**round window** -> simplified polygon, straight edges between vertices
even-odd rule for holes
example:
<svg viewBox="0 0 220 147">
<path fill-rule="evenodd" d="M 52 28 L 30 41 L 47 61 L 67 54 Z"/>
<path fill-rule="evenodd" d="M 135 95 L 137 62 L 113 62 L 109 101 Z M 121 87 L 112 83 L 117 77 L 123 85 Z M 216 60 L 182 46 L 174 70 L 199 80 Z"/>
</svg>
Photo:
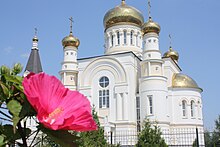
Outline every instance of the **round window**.
<svg viewBox="0 0 220 147">
<path fill-rule="evenodd" d="M 107 87 L 109 84 L 109 79 L 105 76 L 103 77 L 101 77 L 99 81 L 99 85 L 103 88 Z"/>
</svg>

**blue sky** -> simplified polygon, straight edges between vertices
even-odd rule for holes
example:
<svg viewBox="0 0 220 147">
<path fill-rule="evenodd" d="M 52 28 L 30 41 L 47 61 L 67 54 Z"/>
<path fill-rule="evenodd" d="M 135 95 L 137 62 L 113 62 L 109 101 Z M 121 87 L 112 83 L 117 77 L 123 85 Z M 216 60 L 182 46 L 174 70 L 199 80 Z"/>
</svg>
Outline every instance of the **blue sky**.
<svg viewBox="0 0 220 147">
<path fill-rule="evenodd" d="M 108 10 L 120 4 L 121 0 L 94 0 L 90 1 L 74 0 L 61 0 L 63 1 L 41 0 L 36 1 L 30 0 L 15 1 L 7 0 L 1 0 L 0 5 L 0 65 L 4 64 L 10 66 L 19 61 L 25 66 L 32 46 L 32 39 L 34 35 L 34 28 L 38 27 L 39 49 L 43 68 L 45 72 L 59 77 L 58 72 L 61 68 L 60 64 L 63 58 L 62 46 L 61 41 L 65 36 L 69 34 L 69 23 L 68 18 L 72 16 L 74 20 L 73 31 L 74 35 L 79 38 L 81 42 L 78 53 L 79 58 L 86 57 L 90 57 L 96 55 L 102 55 L 104 51 L 104 38 L 103 17 Z M 219 76 L 220 70 L 219 66 L 220 40 L 220 21 L 219 17 L 220 11 L 220 0 L 155 0 L 150 3 L 152 7 L 151 12 L 154 21 L 158 22 L 161 26 L 160 41 L 160 48 L 163 53 L 168 50 L 169 44 L 169 34 L 172 34 L 172 45 L 175 50 L 179 52 L 180 56 L 179 63 L 183 73 L 190 75 L 204 91 L 202 94 L 203 98 L 203 109 L 205 128 L 212 129 L 214 126 L 214 121 L 220 113 L 220 105 L 219 86 L 220 80 Z M 146 21 L 147 15 L 147 0 L 126 0 L 127 4 L 135 7 L 142 12 Z"/>
</svg>

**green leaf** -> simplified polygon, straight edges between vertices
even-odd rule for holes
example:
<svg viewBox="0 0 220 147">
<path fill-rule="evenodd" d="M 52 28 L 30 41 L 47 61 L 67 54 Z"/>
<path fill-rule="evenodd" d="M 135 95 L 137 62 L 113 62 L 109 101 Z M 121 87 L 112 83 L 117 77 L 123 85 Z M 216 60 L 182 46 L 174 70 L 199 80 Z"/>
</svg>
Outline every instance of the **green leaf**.
<svg viewBox="0 0 220 147">
<path fill-rule="evenodd" d="M 36 116 L 36 112 L 27 99 L 24 99 L 23 103 L 22 104 L 22 108 L 19 116 L 22 118 L 26 117 L 27 116 Z"/>
<path fill-rule="evenodd" d="M 19 85 L 13 84 L 14 87 L 16 87 L 16 89 L 22 92 L 23 92 L 23 86 Z"/>
<path fill-rule="evenodd" d="M 0 89 L 2 89 L 2 91 L 6 98 L 7 97 L 9 96 L 9 91 L 7 87 L 4 83 L 0 81 Z"/>
<path fill-rule="evenodd" d="M 16 132 L 16 127 L 21 118 L 17 116 L 13 116 L 13 119 L 12 117 L 13 122 L 14 132 Z"/>
<path fill-rule="evenodd" d="M 7 75 L 3 75 L 8 82 L 10 82 L 20 85 L 22 85 L 22 80 L 23 79 L 19 78 L 19 76 Z"/>
<path fill-rule="evenodd" d="M 22 105 L 16 100 L 10 100 L 7 104 L 7 108 L 8 108 L 10 113 L 12 113 L 13 117 L 13 124 L 14 128 L 15 128 L 17 124 L 20 120 L 20 119 L 19 115 L 22 109 Z"/>
<path fill-rule="evenodd" d="M 51 139 L 60 145 L 64 147 L 78 147 L 78 145 L 74 142 L 79 138 L 75 135 L 70 133 L 70 132 L 62 130 L 58 130 L 56 131 L 50 130 L 46 128 L 44 128 L 41 124 L 39 127 L 41 131 L 48 135 Z"/>
<path fill-rule="evenodd" d="M 0 147 L 5 147 L 6 145 L 6 141 L 5 143 L 3 135 L 0 135 Z"/>
<path fill-rule="evenodd" d="M 22 105 L 16 100 L 11 100 L 7 103 L 7 107 L 9 110 L 13 115 L 14 116 L 19 116 L 20 111 L 21 113 Z"/>
</svg>

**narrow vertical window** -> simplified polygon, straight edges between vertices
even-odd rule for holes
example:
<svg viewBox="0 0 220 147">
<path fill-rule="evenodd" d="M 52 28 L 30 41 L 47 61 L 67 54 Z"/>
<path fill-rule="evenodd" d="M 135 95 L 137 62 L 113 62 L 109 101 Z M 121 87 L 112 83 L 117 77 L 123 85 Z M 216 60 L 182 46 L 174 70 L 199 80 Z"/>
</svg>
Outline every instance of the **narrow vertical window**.
<svg viewBox="0 0 220 147">
<path fill-rule="evenodd" d="M 106 44 L 107 47 L 109 47 L 109 37 L 107 37 Z"/>
<path fill-rule="evenodd" d="M 182 113 L 183 117 L 186 117 L 186 101 L 184 99 L 182 102 Z"/>
<path fill-rule="evenodd" d="M 133 45 L 133 31 L 131 31 L 130 38 L 131 45 Z"/>
<path fill-rule="evenodd" d="M 114 37 L 112 33 L 111 36 L 111 46 L 114 46 Z"/>
<path fill-rule="evenodd" d="M 99 93 L 99 108 L 109 108 L 109 79 L 105 76 L 104 76 L 100 78 L 99 83 L 100 88 Z"/>
<path fill-rule="evenodd" d="M 198 118 L 201 118 L 201 111 L 200 113 L 201 105 L 199 101 L 198 102 L 197 108 Z"/>
<path fill-rule="evenodd" d="M 119 46 L 120 44 L 120 34 L 121 33 L 117 32 L 117 42 Z"/>
<path fill-rule="evenodd" d="M 124 35 L 124 45 L 127 44 L 127 31 L 125 30 L 123 31 Z"/>
<path fill-rule="evenodd" d="M 152 95 L 150 95 L 148 96 L 149 110 L 149 115 L 152 115 L 153 113 L 153 99 Z"/>
<path fill-rule="evenodd" d="M 137 131 L 140 132 L 141 130 L 140 117 L 140 97 L 136 97 L 136 103 L 137 117 Z"/>
<path fill-rule="evenodd" d="M 193 101 L 191 101 L 191 117 L 195 117 L 195 102 Z"/>
<path fill-rule="evenodd" d="M 102 108 L 102 90 L 99 90 L 99 108 Z"/>
<path fill-rule="evenodd" d="M 136 36 L 136 46 L 140 46 L 138 44 L 139 39 L 138 41 L 138 36 Z"/>
</svg>

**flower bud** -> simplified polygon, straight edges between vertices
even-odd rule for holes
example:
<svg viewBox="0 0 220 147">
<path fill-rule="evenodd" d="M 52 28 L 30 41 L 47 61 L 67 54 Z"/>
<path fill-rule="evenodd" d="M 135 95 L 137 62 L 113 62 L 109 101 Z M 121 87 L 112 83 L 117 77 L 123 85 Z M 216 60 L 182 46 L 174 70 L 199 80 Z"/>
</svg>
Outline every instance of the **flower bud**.
<svg viewBox="0 0 220 147">
<path fill-rule="evenodd" d="M 23 67 L 22 66 L 20 63 L 18 63 L 14 64 L 14 68 L 13 66 L 12 72 L 16 75 L 22 72 Z"/>
<path fill-rule="evenodd" d="M 0 72 L 1 76 L 3 74 L 10 74 L 10 70 L 7 66 L 3 65 L 0 67 Z"/>
</svg>

